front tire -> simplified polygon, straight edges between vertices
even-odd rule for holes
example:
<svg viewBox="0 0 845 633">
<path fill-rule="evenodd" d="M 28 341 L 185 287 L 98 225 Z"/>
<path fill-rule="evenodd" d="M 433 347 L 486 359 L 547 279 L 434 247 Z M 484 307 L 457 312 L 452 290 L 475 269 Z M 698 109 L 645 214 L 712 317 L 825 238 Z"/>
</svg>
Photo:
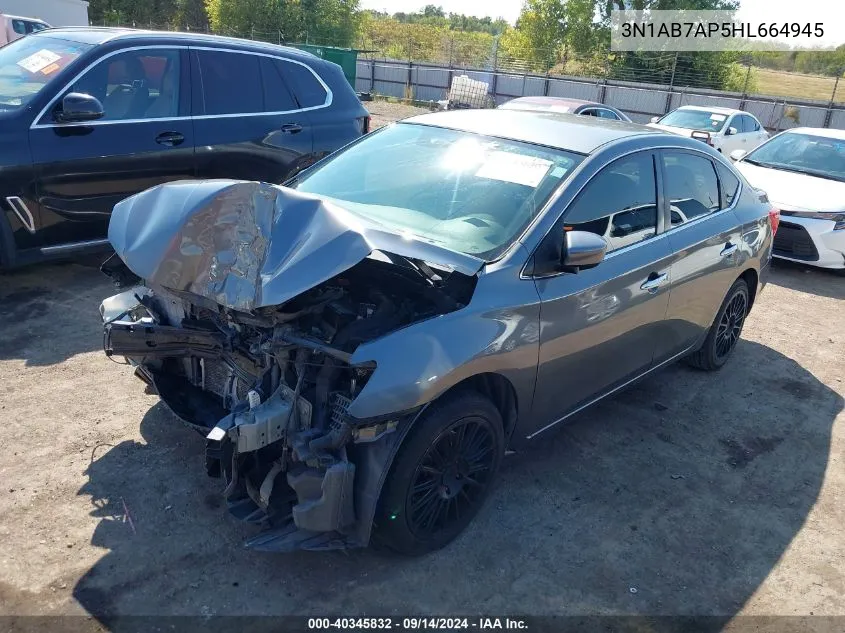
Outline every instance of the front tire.
<svg viewBox="0 0 845 633">
<path fill-rule="evenodd" d="M 504 435 L 501 415 L 489 400 L 474 391 L 464 391 L 434 404 L 418 419 L 401 446 L 387 477 L 376 514 L 373 537 L 376 543 L 406 555 L 420 555 L 442 548 L 460 534 L 480 509 L 490 490 L 500 465 L 504 450 Z"/>
<path fill-rule="evenodd" d="M 701 348 L 687 358 L 687 363 L 699 369 L 711 371 L 720 369 L 727 361 L 734 349 L 739 339 L 750 304 L 750 298 L 748 286 L 744 279 L 739 279 L 731 287 L 715 319 Z"/>
</svg>

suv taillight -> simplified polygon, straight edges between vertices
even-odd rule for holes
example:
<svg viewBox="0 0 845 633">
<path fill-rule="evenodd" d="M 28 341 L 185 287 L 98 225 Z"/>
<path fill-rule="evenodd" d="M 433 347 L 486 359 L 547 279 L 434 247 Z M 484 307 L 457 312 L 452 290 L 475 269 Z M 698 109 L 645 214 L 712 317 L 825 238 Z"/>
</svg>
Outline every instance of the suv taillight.
<svg viewBox="0 0 845 633">
<path fill-rule="evenodd" d="M 771 208 L 768 213 L 770 223 L 772 230 L 773 238 L 776 233 L 779 226 L 780 218 L 780 211 L 775 208 Z"/>
</svg>

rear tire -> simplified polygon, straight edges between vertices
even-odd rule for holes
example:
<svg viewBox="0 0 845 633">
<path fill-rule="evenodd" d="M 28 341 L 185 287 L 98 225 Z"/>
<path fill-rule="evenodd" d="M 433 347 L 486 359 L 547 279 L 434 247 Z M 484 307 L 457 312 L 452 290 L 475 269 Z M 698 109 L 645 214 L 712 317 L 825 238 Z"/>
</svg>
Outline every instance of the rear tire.
<svg viewBox="0 0 845 633">
<path fill-rule="evenodd" d="M 708 371 L 718 370 L 725 364 L 732 353 L 740 336 L 748 312 L 750 295 L 747 283 L 743 279 L 739 279 L 733 284 L 721 306 L 702 346 L 699 350 L 687 357 L 687 363 L 696 368 Z"/>
<path fill-rule="evenodd" d="M 402 554 L 416 556 L 442 548 L 460 534 L 480 509 L 492 486 L 504 453 L 504 436 L 502 419 L 497 409 L 488 399 L 473 391 L 463 391 L 434 404 L 418 419 L 401 446 L 388 475 L 381 495 L 374 523 L 373 537 L 375 542 Z"/>
</svg>

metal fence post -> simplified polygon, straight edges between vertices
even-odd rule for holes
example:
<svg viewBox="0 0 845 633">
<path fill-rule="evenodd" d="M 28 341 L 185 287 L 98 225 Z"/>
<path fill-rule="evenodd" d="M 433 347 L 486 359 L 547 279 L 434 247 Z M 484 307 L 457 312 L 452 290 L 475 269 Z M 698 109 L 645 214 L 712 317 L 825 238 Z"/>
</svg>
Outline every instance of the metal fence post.
<svg viewBox="0 0 845 633">
<path fill-rule="evenodd" d="M 371 62 L 371 70 L 370 93 L 374 93 L 375 75 L 375 70 L 376 66 L 375 63 L 375 59 L 374 56 Z"/>
<path fill-rule="evenodd" d="M 829 127 L 836 95 L 837 89 L 841 74 L 841 68 L 839 73 L 838 71 L 835 81 L 833 90 L 827 110 L 826 110 L 824 122 L 822 127 L 827 128 Z"/>
<path fill-rule="evenodd" d="M 680 53 L 676 52 L 674 57 L 671 74 L 669 88 L 664 109 L 664 114 L 669 112 L 671 108 L 671 101 L 673 93 L 674 82 L 677 63 L 679 54 Z"/>
<path fill-rule="evenodd" d="M 752 66 L 750 62 L 747 67 L 747 70 L 743 88 L 741 100 L 739 110 L 744 110 L 748 96 L 748 87 L 750 79 L 750 75 Z"/>
</svg>

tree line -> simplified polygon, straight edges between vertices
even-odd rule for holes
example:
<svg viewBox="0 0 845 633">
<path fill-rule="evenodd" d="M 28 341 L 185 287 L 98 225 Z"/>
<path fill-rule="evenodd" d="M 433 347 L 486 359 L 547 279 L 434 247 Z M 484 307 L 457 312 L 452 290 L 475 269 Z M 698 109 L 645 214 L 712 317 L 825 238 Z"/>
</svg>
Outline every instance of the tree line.
<svg viewBox="0 0 845 633">
<path fill-rule="evenodd" d="M 376 52 L 381 57 L 452 64 L 456 66 L 491 67 L 530 72 L 591 76 L 740 91 L 754 91 L 754 77 L 746 68 L 748 63 L 779 70 L 840 76 L 845 69 L 845 45 L 833 52 L 821 51 L 735 53 L 731 52 L 690 52 L 678 54 L 636 52 L 610 53 L 610 17 L 612 9 L 736 9 L 736 0 L 526 0 L 514 27 L 501 18 L 479 17 L 445 12 L 440 5 L 429 4 L 416 13 L 360 11 L 359 0 L 90 0 L 89 15 L 93 24 L 117 24 L 203 30 L 231 35 L 283 42 L 305 42 L 358 48 Z"/>
</svg>

